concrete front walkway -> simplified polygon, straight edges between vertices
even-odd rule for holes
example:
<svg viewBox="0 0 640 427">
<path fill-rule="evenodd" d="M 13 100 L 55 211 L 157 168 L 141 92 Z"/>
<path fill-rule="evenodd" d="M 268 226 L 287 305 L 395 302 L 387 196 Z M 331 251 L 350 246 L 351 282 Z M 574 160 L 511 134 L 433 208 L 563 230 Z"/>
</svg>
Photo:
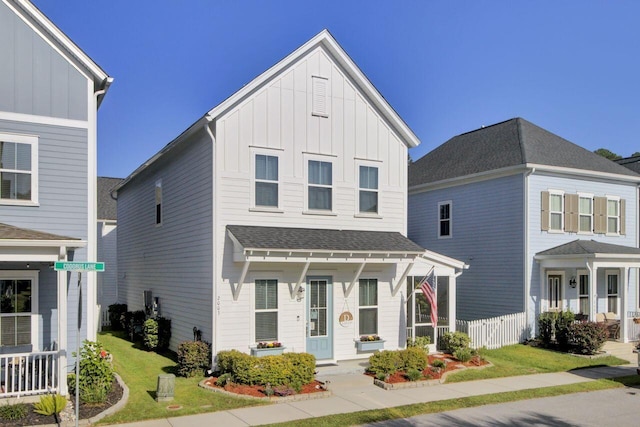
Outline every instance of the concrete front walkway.
<svg viewBox="0 0 640 427">
<path fill-rule="evenodd" d="M 337 367 L 319 368 L 318 380 L 329 381 L 329 389 L 333 392 L 333 396 L 328 398 L 276 404 L 265 406 L 245 408 L 188 416 L 170 418 L 126 424 L 131 427 L 190 427 L 204 425 L 218 425 L 228 427 L 257 425 L 299 420 L 328 415 L 386 408 L 416 403 L 420 403 L 494 393 L 514 391 L 552 386 L 565 385 L 604 378 L 636 374 L 635 354 L 631 353 L 633 346 L 626 343 L 627 350 L 633 357 L 634 363 L 619 367 L 606 367 L 583 369 L 578 371 L 531 375 L 446 384 L 440 384 L 423 387 L 389 391 L 374 386 L 370 377 L 362 375 L 362 362 L 350 362 Z"/>
</svg>

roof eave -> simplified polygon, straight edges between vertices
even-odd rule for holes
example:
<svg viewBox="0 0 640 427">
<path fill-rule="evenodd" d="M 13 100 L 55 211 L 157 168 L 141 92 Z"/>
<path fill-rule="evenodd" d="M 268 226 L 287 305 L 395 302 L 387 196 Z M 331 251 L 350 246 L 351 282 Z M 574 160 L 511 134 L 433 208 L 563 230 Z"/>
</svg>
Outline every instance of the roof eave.
<svg viewBox="0 0 640 427">
<path fill-rule="evenodd" d="M 540 164 L 527 163 L 525 166 L 530 169 L 538 171 L 543 171 L 577 176 L 612 180 L 638 184 L 640 184 L 640 175 L 637 176 L 620 174 L 581 169 L 546 165 Z"/>
<path fill-rule="evenodd" d="M 44 240 L 22 239 L 0 239 L 0 247 L 56 247 L 79 248 L 86 247 L 88 241 L 82 240 Z"/>
</svg>

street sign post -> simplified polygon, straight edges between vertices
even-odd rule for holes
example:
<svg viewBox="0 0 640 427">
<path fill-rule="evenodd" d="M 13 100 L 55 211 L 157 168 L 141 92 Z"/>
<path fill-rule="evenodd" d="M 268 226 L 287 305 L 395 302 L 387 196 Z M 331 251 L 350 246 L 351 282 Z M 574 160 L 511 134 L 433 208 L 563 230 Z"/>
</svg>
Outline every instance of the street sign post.
<svg viewBox="0 0 640 427">
<path fill-rule="evenodd" d="M 105 270 L 105 262 L 71 262 L 65 261 L 63 262 L 59 261 L 55 262 L 54 269 L 56 271 L 70 271 L 83 272 L 87 271 L 104 272 Z"/>
</svg>

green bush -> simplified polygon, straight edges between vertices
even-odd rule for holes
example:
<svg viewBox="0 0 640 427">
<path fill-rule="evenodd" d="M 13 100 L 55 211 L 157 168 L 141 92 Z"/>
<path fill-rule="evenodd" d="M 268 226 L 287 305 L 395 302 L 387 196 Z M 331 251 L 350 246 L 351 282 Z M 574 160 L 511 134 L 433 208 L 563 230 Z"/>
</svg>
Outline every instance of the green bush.
<svg viewBox="0 0 640 427">
<path fill-rule="evenodd" d="M 473 356 L 473 352 L 471 349 L 467 348 L 459 348 L 458 350 L 454 351 L 453 356 L 458 360 L 463 363 L 465 363 L 471 360 Z"/>
<path fill-rule="evenodd" d="M 171 336 L 171 320 L 167 318 L 163 317 L 157 317 L 158 329 L 158 344 L 157 346 L 158 350 L 165 350 L 169 348 Z"/>
<path fill-rule="evenodd" d="M 158 323 L 154 318 L 149 318 L 144 322 L 143 329 L 143 341 L 146 348 L 150 350 L 155 350 L 158 346 L 159 339 L 158 336 L 159 326 L 158 328 Z"/>
<path fill-rule="evenodd" d="M 429 336 L 420 336 L 422 337 L 409 338 L 407 341 L 407 348 L 411 348 L 416 347 L 424 349 L 427 353 L 428 355 L 428 346 L 431 344 L 431 340 Z"/>
<path fill-rule="evenodd" d="M 216 381 L 216 385 L 220 387 L 223 387 L 228 384 L 232 382 L 233 382 L 233 378 L 231 374 L 230 373 L 226 373 L 219 376 Z"/>
<path fill-rule="evenodd" d="M 557 312 L 544 312 L 539 315 L 538 320 L 538 337 L 544 347 L 550 347 L 552 343 L 555 333 L 555 326 L 557 322 L 558 314 Z"/>
<path fill-rule="evenodd" d="M 415 369 L 421 371 L 425 369 L 428 363 L 427 360 L 428 353 L 421 347 L 411 347 L 400 351 L 400 358 L 402 365 L 401 369 L 407 372 L 412 369 Z"/>
<path fill-rule="evenodd" d="M 26 404 L 22 403 L 18 403 L 14 404 L 0 404 L 0 419 L 9 421 L 13 421 L 21 419 L 26 417 L 28 410 Z"/>
<path fill-rule="evenodd" d="M 570 327 L 575 321 L 575 315 L 570 311 L 560 311 L 556 319 L 555 332 L 555 336 L 556 342 L 561 350 L 565 351 L 569 350 L 570 344 Z"/>
<path fill-rule="evenodd" d="M 216 360 L 217 371 L 221 374 L 228 373 L 234 373 L 234 368 L 235 360 L 241 357 L 246 357 L 248 355 L 237 350 L 231 350 L 227 351 L 221 351 L 217 353 Z"/>
<path fill-rule="evenodd" d="M 111 356 L 99 343 L 85 340 L 80 351 L 80 385 L 79 396 L 82 401 L 88 403 L 101 403 L 105 401 L 108 393 L 113 386 L 114 376 L 111 360 Z M 68 378 L 69 390 L 75 394 L 75 377 L 72 373 Z M 72 356 L 76 357 L 75 351 Z M 72 385 L 70 380 L 72 378 Z"/>
<path fill-rule="evenodd" d="M 178 365 L 177 369 L 178 375 L 185 377 L 194 377 L 204 372 L 204 369 L 210 365 L 211 356 L 211 349 L 210 344 L 202 341 L 186 341 L 181 343 L 178 347 L 177 358 L 178 356 Z"/>
<path fill-rule="evenodd" d="M 142 310 L 131 312 L 127 312 L 127 327 L 126 331 L 131 341 L 140 341 L 143 337 L 143 331 L 144 323 L 146 319 L 146 313 Z"/>
<path fill-rule="evenodd" d="M 406 378 L 410 381 L 417 381 L 421 379 L 422 377 L 422 371 L 417 369 L 409 369 L 406 373 Z"/>
<path fill-rule="evenodd" d="M 442 360 L 441 359 L 437 359 L 432 362 L 431 366 L 438 369 L 441 369 L 446 367 L 446 363 Z"/>
<path fill-rule="evenodd" d="M 39 414 L 47 416 L 51 416 L 59 414 L 66 407 L 67 403 L 66 397 L 56 394 L 46 395 L 41 397 L 39 402 L 34 404 L 34 411 Z"/>
<path fill-rule="evenodd" d="M 442 350 L 445 352 L 452 354 L 457 350 L 463 348 L 469 348 L 471 341 L 467 334 L 461 332 L 455 331 L 457 332 L 448 332 L 443 335 L 441 340 Z"/>
<path fill-rule="evenodd" d="M 370 367 L 367 369 L 374 374 L 383 373 L 387 375 L 390 375 L 396 372 L 402 368 L 402 360 L 398 351 L 382 350 L 384 351 L 377 352 L 370 356 L 369 361 Z"/>
<path fill-rule="evenodd" d="M 121 331 L 126 329 L 122 321 L 123 314 L 127 312 L 127 304 L 113 304 L 108 306 L 108 312 L 111 329 L 115 331 Z"/>
<path fill-rule="evenodd" d="M 284 353 L 282 356 L 292 365 L 291 372 L 292 378 L 299 379 L 302 383 L 302 385 L 307 384 L 313 381 L 315 376 L 316 360 L 314 355 L 307 353 Z"/>
<path fill-rule="evenodd" d="M 569 337 L 571 345 L 576 353 L 587 354 L 594 354 L 600 350 L 608 338 L 608 332 L 605 325 L 602 323 L 590 322 L 581 322 L 577 323 L 572 323 L 569 327 Z"/>
</svg>

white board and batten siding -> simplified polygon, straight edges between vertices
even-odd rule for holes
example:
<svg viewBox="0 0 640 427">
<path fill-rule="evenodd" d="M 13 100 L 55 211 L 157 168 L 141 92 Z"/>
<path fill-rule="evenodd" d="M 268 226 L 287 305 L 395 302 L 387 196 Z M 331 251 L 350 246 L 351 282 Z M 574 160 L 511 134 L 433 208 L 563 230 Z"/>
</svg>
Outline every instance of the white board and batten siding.
<svg viewBox="0 0 640 427">
<path fill-rule="evenodd" d="M 212 231 L 212 153 L 211 142 L 202 131 L 189 144 L 184 144 L 172 151 L 168 159 L 154 164 L 118 192 L 118 269 L 119 299 L 128 305 L 130 311 L 143 309 L 143 291 L 150 290 L 160 301 L 160 315 L 172 319 L 171 347 L 175 349 L 180 342 L 193 339 L 193 326 L 203 331 L 203 339 L 210 341 L 212 336 L 211 325 L 212 303 L 212 264 L 213 260 Z M 162 186 L 162 225 L 156 225 L 156 183 L 160 179 Z"/>
<path fill-rule="evenodd" d="M 465 320 L 479 319 L 523 311 L 524 297 L 523 283 L 524 277 L 524 215 L 523 176 L 519 174 L 484 181 L 476 182 L 425 192 L 410 194 L 408 210 L 408 237 L 420 245 L 434 251 L 465 262 L 470 267 L 457 280 L 457 318 Z M 438 206 L 439 202 L 451 202 L 451 238 L 438 238 Z"/>
</svg>

